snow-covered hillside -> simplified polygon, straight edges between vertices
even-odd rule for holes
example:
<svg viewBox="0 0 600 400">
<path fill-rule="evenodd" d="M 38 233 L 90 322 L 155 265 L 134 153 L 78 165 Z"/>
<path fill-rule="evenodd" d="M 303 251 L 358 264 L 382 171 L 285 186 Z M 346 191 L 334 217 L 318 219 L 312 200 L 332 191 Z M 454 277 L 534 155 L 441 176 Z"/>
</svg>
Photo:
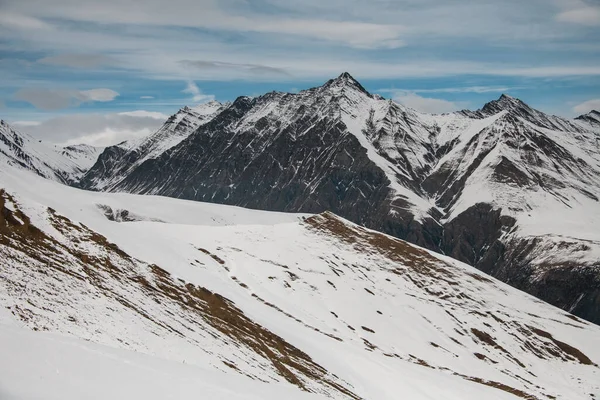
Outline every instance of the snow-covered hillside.
<svg viewBox="0 0 600 400">
<path fill-rule="evenodd" d="M 89 192 L 67 187 L 7 165 L 0 170 L 0 257 L 4 260 L 0 275 L 0 339 L 10 345 L 9 357 L 0 358 L 0 393 L 19 398 L 39 394 L 44 389 L 77 397 L 83 385 L 112 396 L 116 388 L 102 388 L 102 382 L 114 382 L 130 392 L 144 379 L 146 398 L 162 398 L 168 380 L 182 392 L 169 393 L 177 399 L 192 390 L 208 390 L 212 398 L 235 398 L 228 388 L 241 398 L 292 398 L 307 391 L 318 397 L 385 399 L 592 399 L 600 393 L 600 328 L 510 287 L 462 263 L 365 228 L 326 212 L 315 216 L 260 211 L 153 196 Z M 20 333 L 23 328 L 50 332 Z M 81 364 L 95 366 L 87 374 Z M 16 357 L 27 353 L 27 360 Z"/>
<path fill-rule="evenodd" d="M 2 360 L 0 364 L 0 395 L 3 400 L 41 399 L 48 400 L 69 400 L 144 399 L 148 400 L 185 399 L 201 396 L 208 399 L 223 400 L 302 399 L 310 400 L 318 397 L 281 384 L 268 384 L 255 381 L 240 375 L 228 374 L 212 369 L 175 361 L 171 361 L 128 350 L 99 345 L 89 340 L 44 332 L 33 332 L 14 323 L 8 325 L 0 316 L 0 339 L 3 347 Z"/>
</svg>

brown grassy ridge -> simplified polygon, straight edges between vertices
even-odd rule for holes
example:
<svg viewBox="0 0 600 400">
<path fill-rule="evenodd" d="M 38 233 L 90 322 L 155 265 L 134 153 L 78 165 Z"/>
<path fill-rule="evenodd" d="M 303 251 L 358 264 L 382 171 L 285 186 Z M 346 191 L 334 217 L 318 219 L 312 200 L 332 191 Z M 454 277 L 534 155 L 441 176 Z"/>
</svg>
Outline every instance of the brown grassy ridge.
<svg viewBox="0 0 600 400">
<path fill-rule="evenodd" d="M 434 257 L 424 250 L 418 248 L 403 241 L 378 232 L 371 231 L 359 226 L 351 225 L 345 222 L 330 212 L 325 212 L 305 219 L 304 222 L 309 225 L 312 229 L 334 236 L 351 245 L 359 251 L 367 253 L 378 253 L 388 258 L 393 261 L 400 263 L 419 272 L 431 275 L 438 275 L 442 278 L 451 278 L 455 275 L 447 269 L 441 266 L 441 261 Z"/>
<path fill-rule="evenodd" d="M 141 305 L 114 290 L 115 283 L 135 288 L 160 304 L 168 303 L 183 310 L 189 317 L 189 321 L 202 321 L 233 341 L 252 351 L 258 357 L 268 360 L 279 375 L 304 390 L 309 390 L 305 383 L 312 382 L 324 390 L 337 392 L 351 398 L 360 398 L 342 384 L 330 377 L 328 371 L 313 361 L 310 356 L 259 324 L 248 318 L 233 302 L 205 288 L 173 278 L 167 271 L 156 265 L 147 265 L 133 258 L 105 237 L 83 225 L 75 223 L 51 209 L 47 210 L 48 218 L 53 227 L 67 239 L 61 243 L 32 224 L 30 218 L 21 211 L 14 199 L 5 191 L 0 189 L 0 253 L 14 258 L 16 262 L 23 262 L 27 257 L 46 267 L 47 271 L 30 271 L 30 273 L 47 273 L 52 270 L 78 280 L 87 282 L 95 287 L 104 295 L 113 299 L 152 323 L 183 337 L 182 332 L 146 312 Z M 88 243 L 98 250 L 92 254 L 78 248 L 77 243 Z M 22 318 L 30 318 L 29 310 L 22 310 Z M 15 211 L 8 208 L 6 202 L 11 202 Z M 140 274 L 140 268 L 145 269 L 148 273 Z M 12 252 L 2 252 L 3 247 Z M 15 256 L 15 252 L 23 255 Z"/>
</svg>

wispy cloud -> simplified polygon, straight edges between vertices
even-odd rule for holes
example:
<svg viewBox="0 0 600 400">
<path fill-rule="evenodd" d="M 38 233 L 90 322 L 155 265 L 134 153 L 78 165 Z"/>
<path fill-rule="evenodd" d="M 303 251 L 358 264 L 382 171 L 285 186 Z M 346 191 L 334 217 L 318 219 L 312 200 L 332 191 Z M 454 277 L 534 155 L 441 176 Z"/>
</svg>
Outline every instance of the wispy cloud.
<svg viewBox="0 0 600 400">
<path fill-rule="evenodd" d="M 140 96 L 140 99 L 154 99 L 154 96 L 149 96 L 145 95 L 147 96 Z"/>
<path fill-rule="evenodd" d="M 411 91 L 418 93 L 475 93 L 479 94 L 484 93 L 501 93 L 524 88 L 522 87 L 494 86 L 469 86 L 467 87 L 436 88 L 424 89 L 412 89 Z M 386 92 L 386 88 L 379 91 L 382 92 Z"/>
<path fill-rule="evenodd" d="M 192 101 L 196 103 L 202 103 L 214 100 L 214 95 L 206 94 L 202 93 L 201 89 L 192 81 L 187 81 L 187 87 L 181 92 L 187 93 L 192 95 Z"/>
<path fill-rule="evenodd" d="M 56 110 L 79 105 L 83 103 L 92 102 L 108 102 L 113 100 L 120 94 L 110 89 L 101 88 L 86 90 L 56 89 L 34 88 L 24 88 L 17 91 L 14 95 L 14 99 L 27 102 L 40 109 L 45 110 Z"/>
<path fill-rule="evenodd" d="M 117 115 L 136 117 L 151 118 L 163 121 L 165 121 L 169 116 L 163 113 L 159 112 L 150 111 L 142 110 L 137 110 L 133 111 L 121 112 Z"/>
<path fill-rule="evenodd" d="M 600 26 L 600 6 L 584 6 L 578 8 L 567 10 L 560 13 L 555 17 L 559 21 L 591 26 Z"/>
<path fill-rule="evenodd" d="M 573 111 L 578 114 L 584 114 L 589 112 L 593 110 L 600 111 L 600 98 L 595 98 L 597 99 L 592 99 L 581 103 L 576 105 L 573 107 Z"/>
<path fill-rule="evenodd" d="M 58 66 L 63 66 L 75 68 L 93 68 L 114 63 L 114 59 L 105 55 L 99 54 L 57 54 L 59 55 L 50 56 L 39 59 L 37 62 L 43 64 Z"/>
<path fill-rule="evenodd" d="M 597 87 L 600 68 L 598 4 L 596 0 L 480 0 L 476 2 L 433 0 L 309 0 L 298 2 L 283 0 L 248 1 L 244 0 L 128 0 L 79 0 L 75 6 L 73 0 L 0 0 L 2 11 L 0 15 L 0 50 L 7 59 L 1 60 L 0 88 L 11 88 L 0 93 L 11 108 L 10 94 L 22 87 L 89 87 L 90 82 L 111 81 L 101 86 L 117 88 L 123 95 L 117 101 L 120 107 L 162 107 L 170 101 L 190 101 L 176 97 L 180 89 L 171 82 L 192 81 L 187 92 L 194 101 L 205 101 L 215 97 L 194 89 L 195 82 L 203 81 L 201 87 L 220 98 L 226 90 L 228 95 L 259 93 L 277 87 L 303 87 L 327 79 L 347 70 L 364 82 L 416 79 L 434 81 L 442 88 L 435 90 L 427 86 L 410 92 L 424 98 L 446 97 L 443 93 L 453 94 L 452 99 L 475 98 L 477 94 L 515 90 L 517 85 L 535 86 L 543 79 L 584 78 Z M 83 101 L 77 96 L 61 96 L 53 101 L 45 99 L 36 100 L 38 106 L 55 109 Z M 237 85 L 221 84 L 217 90 L 210 81 L 235 81 Z M 568 101 L 565 89 L 557 103 L 563 105 Z M 390 86 L 391 82 L 377 82 L 377 87 Z M 62 67 L 78 68 L 77 75 Z M 169 86 L 170 95 L 157 91 Z M 160 102 L 144 96 L 151 92 Z M 451 106 L 438 103 L 438 109 L 447 109 Z"/>
<path fill-rule="evenodd" d="M 106 0 L 102 2 L 89 1 L 82 0 L 75 8 L 71 0 L 54 0 L 51 5 L 42 0 L 31 0 L 26 6 L 15 0 L 7 0 L 6 8 L 17 20 L 29 18 L 34 14 L 37 18 L 66 19 L 89 22 L 119 24 L 119 23 L 184 27 L 202 27 L 206 29 L 289 35 L 336 42 L 359 48 L 396 48 L 404 45 L 400 37 L 405 28 L 393 23 L 380 23 L 355 20 L 324 19 L 316 15 L 309 17 L 292 17 L 280 15 L 275 17 L 264 12 L 253 12 L 237 13 L 220 7 L 217 2 L 210 0 L 200 0 L 193 2 L 186 0 L 174 0 L 168 3 L 160 0 L 131 1 L 125 2 L 114 0 Z"/>
<path fill-rule="evenodd" d="M 278 75 L 289 76 L 291 75 L 282 68 L 273 67 L 266 65 L 242 63 L 235 63 L 219 61 L 188 60 L 181 60 L 180 63 L 185 66 L 195 68 L 201 70 L 210 70 L 214 71 L 219 70 L 227 70 L 241 72 L 246 72 L 252 75 Z"/>
<path fill-rule="evenodd" d="M 86 114 L 68 114 L 40 121 L 16 121 L 12 123 L 21 130 L 41 140 L 62 145 L 78 144 L 82 143 L 99 146 L 106 146 L 126 140 L 144 137 L 156 131 L 167 118 L 164 114 L 140 110 L 131 112 L 100 114 L 96 113 Z"/>
<path fill-rule="evenodd" d="M 434 114 L 450 112 L 465 108 L 465 104 L 450 101 L 443 99 L 428 97 L 424 97 L 417 94 L 413 91 L 409 91 L 396 89 L 388 89 L 384 91 L 392 94 L 392 98 L 399 103 L 418 111 L 426 113 L 434 113 Z"/>
</svg>

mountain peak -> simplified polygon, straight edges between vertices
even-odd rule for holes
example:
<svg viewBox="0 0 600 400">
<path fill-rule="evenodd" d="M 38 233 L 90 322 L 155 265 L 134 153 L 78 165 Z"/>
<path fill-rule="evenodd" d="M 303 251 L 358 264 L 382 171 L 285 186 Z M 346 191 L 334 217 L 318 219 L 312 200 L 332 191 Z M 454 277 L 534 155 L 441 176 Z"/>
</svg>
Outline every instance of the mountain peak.
<svg viewBox="0 0 600 400">
<path fill-rule="evenodd" d="M 481 110 L 482 111 L 489 114 L 495 114 L 502 111 L 531 111 L 531 108 L 525 103 L 519 99 L 503 93 L 500 97 L 496 100 L 491 101 L 485 104 Z"/>
<path fill-rule="evenodd" d="M 519 99 L 504 93 L 495 101 L 503 105 L 520 106 L 527 106 L 524 102 Z"/>
<path fill-rule="evenodd" d="M 349 72 L 342 72 L 337 79 L 347 80 L 351 80 L 356 82 L 356 81 L 351 75 Z"/>
<path fill-rule="evenodd" d="M 370 94 L 358 81 L 347 72 L 344 72 L 336 78 L 330 80 L 325 83 L 322 87 L 329 88 L 343 89 L 350 88 L 355 89 L 368 95 Z"/>
<path fill-rule="evenodd" d="M 585 121 L 592 124 L 593 125 L 600 125 L 600 112 L 596 110 L 592 110 L 587 113 L 579 116 L 575 118 L 576 120 Z"/>
</svg>

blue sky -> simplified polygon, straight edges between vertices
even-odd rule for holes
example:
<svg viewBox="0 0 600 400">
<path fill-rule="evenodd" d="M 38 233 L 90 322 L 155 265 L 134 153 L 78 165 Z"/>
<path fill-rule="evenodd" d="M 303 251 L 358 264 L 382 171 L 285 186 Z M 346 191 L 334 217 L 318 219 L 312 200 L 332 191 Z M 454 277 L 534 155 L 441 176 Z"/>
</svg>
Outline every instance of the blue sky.
<svg viewBox="0 0 600 400">
<path fill-rule="evenodd" d="M 241 95 L 257 95 L 273 90 L 296 91 L 321 84 L 347 70 L 369 90 L 424 112 L 446 112 L 464 108 L 475 109 L 506 92 L 543 111 L 569 117 L 600 108 L 600 2 L 596 0 L 461 1 L 453 0 L 307 0 L 300 2 L 277 0 L 143 0 L 76 0 L 3 0 L 0 5 L 0 117 L 37 137 L 55 143 L 85 142 L 103 145 L 148 134 L 180 107 L 212 100 L 227 101 Z"/>
</svg>

